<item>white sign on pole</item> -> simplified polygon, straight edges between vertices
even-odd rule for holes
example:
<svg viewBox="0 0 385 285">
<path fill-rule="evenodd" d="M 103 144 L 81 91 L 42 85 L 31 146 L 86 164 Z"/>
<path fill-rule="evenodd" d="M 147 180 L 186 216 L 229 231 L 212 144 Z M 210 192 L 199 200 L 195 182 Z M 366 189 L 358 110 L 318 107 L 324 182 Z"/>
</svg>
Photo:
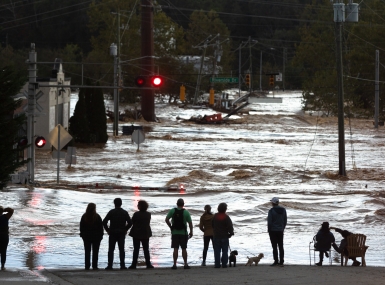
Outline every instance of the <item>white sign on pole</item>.
<svg viewBox="0 0 385 285">
<path fill-rule="evenodd" d="M 68 147 L 67 150 L 67 154 L 65 158 L 65 162 L 66 164 L 70 164 L 71 167 L 71 164 L 76 164 L 76 147 Z"/>
<path fill-rule="evenodd" d="M 279 74 L 275 76 L 275 81 L 282 81 L 282 73 L 279 73 Z"/>
<path fill-rule="evenodd" d="M 134 130 L 134 132 L 132 134 L 132 141 L 133 141 L 137 144 L 139 145 L 140 144 L 145 141 L 145 135 L 143 131 L 141 130 Z"/>
<path fill-rule="evenodd" d="M 132 137 L 131 137 L 133 142 L 135 142 L 138 146 L 137 151 L 139 151 L 139 147 L 140 143 L 144 142 L 145 138 L 145 135 L 143 131 L 141 130 L 134 130 L 133 134 L 132 132 Z"/>
<path fill-rule="evenodd" d="M 58 150 L 58 144 L 59 140 L 58 135 L 59 129 L 60 127 L 60 150 L 67 144 L 72 140 L 72 136 L 59 124 L 49 133 L 47 140 Z"/>
</svg>

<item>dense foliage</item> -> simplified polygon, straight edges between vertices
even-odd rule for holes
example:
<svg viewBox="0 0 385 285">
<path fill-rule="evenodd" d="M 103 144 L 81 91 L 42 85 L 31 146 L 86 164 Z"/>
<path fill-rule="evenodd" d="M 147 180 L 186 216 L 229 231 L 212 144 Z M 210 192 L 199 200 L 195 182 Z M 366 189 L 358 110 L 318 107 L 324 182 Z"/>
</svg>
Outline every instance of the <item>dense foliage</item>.
<svg viewBox="0 0 385 285">
<path fill-rule="evenodd" d="M 260 0 L 256 1 L 246 0 L 159 0 L 154 2 L 155 69 L 168 80 L 161 92 L 177 99 L 180 85 L 185 85 L 187 94 L 194 92 L 197 76 L 197 72 L 192 63 L 183 62 L 179 59 L 185 55 L 202 56 L 203 50 L 199 47 L 207 37 L 219 35 L 218 39 L 222 53 L 222 58 L 218 65 L 219 76 L 226 77 L 237 76 L 241 62 L 241 74 L 252 68 L 251 80 L 254 86 L 259 86 L 259 69 L 262 64 L 262 74 L 273 72 L 285 72 L 285 87 L 282 82 L 276 82 L 277 87 L 289 89 L 301 89 L 304 93 L 304 105 L 306 109 L 322 110 L 327 114 L 334 114 L 336 109 L 336 74 L 335 29 L 333 19 L 333 3 L 329 0 L 280 0 L 274 1 Z M 76 85 L 82 82 L 81 74 L 95 82 L 99 81 L 103 85 L 112 85 L 113 58 L 109 54 L 109 45 L 117 42 L 120 33 L 120 53 L 123 78 L 122 83 L 126 86 L 133 86 L 134 78 L 141 73 L 140 61 L 141 53 L 140 29 L 141 21 L 141 0 L 68 0 L 12 1 L 0 5 L 0 63 L 17 65 L 21 70 L 26 70 L 24 62 L 30 42 L 36 42 L 38 61 L 49 62 L 58 57 L 63 59 L 66 73 Z M 384 36 L 385 2 L 381 0 L 366 0 L 360 2 L 359 23 L 343 23 L 343 53 L 345 100 L 351 114 L 369 116 L 373 113 L 374 83 L 374 50 L 382 50 L 385 45 Z M 120 99 L 129 102 L 139 101 L 139 93 L 134 90 L 123 90 Z M 208 92 L 209 78 L 215 70 L 209 68 L 202 80 L 201 90 Z M 205 52 L 210 66 L 214 66 L 215 45 L 210 45 Z M 262 89 L 269 89 L 268 76 L 262 76 Z M 38 72 L 42 76 L 49 71 L 50 66 L 41 65 Z M 383 109 L 384 93 L 380 88 L 381 116 L 384 117 Z M 237 87 L 233 85 L 216 85 L 215 89 Z M 239 62 L 239 47 L 244 45 Z M 248 38 L 259 41 L 247 44 Z M 71 64 L 67 62 L 84 63 L 83 68 L 81 64 Z M 380 83 L 383 75 L 380 71 Z"/>
<path fill-rule="evenodd" d="M 72 136 L 76 142 L 86 143 L 90 142 L 89 125 L 87 114 L 87 110 L 85 98 L 85 90 L 87 89 L 82 88 L 79 92 L 78 97 L 78 101 L 75 107 L 73 116 L 69 119 L 69 132 Z"/>
<path fill-rule="evenodd" d="M 17 156 L 19 151 L 17 148 L 16 150 L 17 142 L 22 138 L 18 136 L 18 131 L 25 122 L 25 116 L 14 117 L 13 112 L 20 106 L 20 100 L 16 100 L 12 97 L 18 93 L 26 81 L 26 77 L 22 76 L 15 68 L 9 66 L 7 67 L 0 68 L 0 119 L 0 162 L 1 160 L 0 169 L 0 189 L 4 188 L 9 180 L 9 175 L 13 173 L 18 167 L 22 165 L 25 161 L 18 162 Z"/>
</svg>

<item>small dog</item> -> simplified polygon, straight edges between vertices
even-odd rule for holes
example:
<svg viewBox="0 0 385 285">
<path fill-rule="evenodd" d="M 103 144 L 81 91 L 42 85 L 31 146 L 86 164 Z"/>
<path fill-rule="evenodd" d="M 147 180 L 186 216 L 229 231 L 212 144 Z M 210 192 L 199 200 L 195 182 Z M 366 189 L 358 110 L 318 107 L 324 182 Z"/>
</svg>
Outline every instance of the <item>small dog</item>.
<svg viewBox="0 0 385 285">
<path fill-rule="evenodd" d="M 251 266 L 254 261 L 255 265 L 256 266 L 257 266 L 259 262 L 264 256 L 263 252 L 262 254 L 261 252 L 258 256 L 249 258 L 247 255 L 248 260 L 246 264 L 247 267 L 247 265 Z"/>
<path fill-rule="evenodd" d="M 234 267 L 236 267 L 236 257 L 238 254 L 238 252 L 239 251 L 235 250 L 230 252 L 229 261 L 229 267 L 232 267 L 232 263 L 234 263 Z"/>
</svg>

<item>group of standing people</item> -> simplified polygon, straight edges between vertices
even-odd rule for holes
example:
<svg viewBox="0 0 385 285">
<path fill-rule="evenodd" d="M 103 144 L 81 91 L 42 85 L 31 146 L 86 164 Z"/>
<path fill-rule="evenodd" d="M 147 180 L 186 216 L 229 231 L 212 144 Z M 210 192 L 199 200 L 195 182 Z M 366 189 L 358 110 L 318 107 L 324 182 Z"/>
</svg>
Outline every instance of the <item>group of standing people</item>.
<svg viewBox="0 0 385 285">
<path fill-rule="evenodd" d="M 150 226 L 151 214 L 147 211 L 148 207 L 148 203 L 144 200 L 138 201 L 138 210 L 131 219 L 127 211 L 122 208 L 122 199 L 117 197 L 114 201 L 115 208 L 109 211 L 103 221 L 100 216 L 96 211 L 96 205 L 93 203 L 89 203 L 86 210 L 81 219 L 80 224 L 80 235 L 83 240 L 85 252 L 85 269 L 89 270 L 91 266 L 91 247 L 92 249 L 92 270 L 98 270 L 98 256 L 100 243 L 103 238 L 104 230 L 106 231 L 109 237 L 108 246 L 108 264 L 106 270 L 113 270 L 114 253 L 116 244 L 118 244 L 120 264 L 120 269 L 127 269 L 125 265 L 125 238 L 130 228 L 129 236 L 132 236 L 134 250 L 131 265 L 129 269 L 136 269 L 140 246 L 142 243 L 147 268 L 154 268 L 150 261 L 149 246 L 149 239 L 152 235 Z"/>
<path fill-rule="evenodd" d="M 122 201 L 119 197 L 114 202 L 115 208 L 109 211 L 103 220 L 96 211 L 95 203 L 89 203 L 80 221 L 80 235 L 83 239 L 85 255 L 85 269 L 98 270 L 98 259 L 100 244 L 106 230 L 109 237 L 108 245 L 108 264 L 105 270 L 112 270 L 114 257 L 115 246 L 118 244 L 120 263 L 120 269 L 128 269 L 125 265 L 125 237 L 130 229 L 129 235 L 132 239 L 134 249 L 130 269 L 136 269 L 140 247 L 142 245 L 147 269 L 155 268 L 150 261 L 149 239 L 152 235 L 150 224 L 151 218 L 151 213 L 147 211 L 149 204 L 144 200 L 139 200 L 137 205 L 138 211 L 133 214 L 132 219 L 126 210 L 122 209 Z M 215 268 L 226 268 L 229 260 L 229 239 L 235 234 L 231 218 L 226 214 L 227 208 L 227 203 L 220 203 L 217 208 L 218 212 L 213 215 L 210 205 L 205 205 L 203 214 L 200 218 L 199 229 L 204 233 L 203 240 L 203 259 L 201 265 L 206 266 L 207 251 L 211 240 L 214 250 Z M 180 198 L 176 202 L 177 207 L 170 209 L 165 219 L 166 223 L 171 231 L 171 248 L 173 248 L 173 264 L 172 269 L 177 269 L 177 262 L 180 247 L 184 264 L 184 269 L 190 269 L 187 260 L 187 247 L 188 241 L 193 235 L 193 226 L 190 213 L 184 207 L 184 200 Z M 279 198 L 275 197 L 271 199 L 272 207 L 268 212 L 267 223 L 268 231 L 273 251 L 274 262 L 270 266 L 284 266 L 284 254 L 283 239 L 287 221 L 286 209 L 279 205 Z M 330 226 L 328 222 L 323 222 L 316 236 L 316 249 L 319 253 L 319 262 L 315 265 L 322 266 L 324 256 L 329 257 L 328 252 L 332 246 L 339 253 L 344 252 L 347 256 L 347 237 L 353 233 Z M 0 242 L 1 270 L 5 270 L 7 248 L 9 241 L 9 220 L 15 211 L 10 207 L 4 208 L 0 205 Z M 334 235 L 330 232 L 331 228 L 341 234 L 343 238 L 339 246 L 336 245 Z M 360 262 L 355 257 L 351 257 L 354 266 L 359 266 Z M 187 231 L 187 224 L 190 230 Z"/>
<path fill-rule="evenodd" d="M 132 238 L 134 249 L 130 269 L 136 269 L 140 247 L 142 245 L 147 269 L 155 268 L 151 263 L 149 248 L 149 239 L 152 235 L 150 224 L 151 218 L 151 213 L 147 211 L 149 204 L 144 200 L 139 200 L 137 206 L 138 210 L 131 218 L 127 211 L 122 208 L 122 199 L 117 197 L 114 201 L 115 208 L 109 211 L 103 220 L 96 210 L 96 204 L 90 202 L 80 220 L 80 235 L 83 240 L 85 253 L 84 260 L 86 270 L 98 270 L 98 259 L 100 244 L 106 231 L 108 235 L 108 264 L 105 270 L 112 270 L 116 244 L 118 244 L 120 264 L 120 269 L 127 269 L 125 262 L 125 238 L 128 233 Z M 210 204 L 204 207 L 205 212 L 200 218 L 199 228 L 204 234 L 203 260 L 201 265 L 206 267 L 206 259 L 210 241 L 211 241 L 214 249 L 215 268 L 226 268 L 229 260 L 229 239 L 235 234 L 231 218 L 226 214 L 227 208 L 227 203 L 220 203 L 217 208 L 217 213 L 212 214 Z M 187 260 L 187 247 L 188 241 L 193 235 L 193 227 L 190 213 L 184 207 L 184 200 L 180 198 L 176 202 L 177 207 L 170 209 L 165 220 L 171 231 L 171 248 L 173 248 L 173 264 L 172 269 L 177 269 L 177 263 L 179 248 L 181 248 L 184 265 L 184 269 L 190 269 Z M 279 199 L 275 197 L 271 201 L 273 206 L 268 213 L 268 228 L 275 262 L 271 265 L 283 264 L 284 260 L 283 239 L 283 232 L 287 224 L 286 210 L 278 205 Z M 9 241 L 8 222 L 15 210 L 8 208 L 4 208 L 0 206 L 0 241 L 1 269 L 5 270 L 6 254 Z M 190 230 L 187 231 L 187 224 Z M 278 258 L 278 248 L 280 253 Z"/>
<path fill-rule="evenodd" d="M 152 235 L 150 224 L 151 214 L 147 211 L 148 207 L 148 203 L 142 199 L 138 203 L 138 211 L 134 213 L 131 219 L 127 211 L 121 208 L 123 202 L 119 197 L 114 200 L 115 208 L 109 211 L 103 221 L 100 216 L 96 211 L 96 205 L 93 203 L 89 203 L 86 210 L 81 219 L 80 224 L 80 235 L 84 241 L 85 259 L 85 269 L 89 270 L 91 266 L 93 270 L 98 270 L 98 254 L 101 241 L 105 230 L 109 236 L 108 259 L 108 264 L 105 270 L 112 270 L 116 243 L 118 244 L 120 263 L 120 269 L 127 269 L 125 262 L 125 237 L 130 229 L 129 235 L 133 240 L 133 253 L 132 262 L 128 269 L 135 269 L 137 265 L 140 244 L 142 244 L 147 268 L 155 268 L 151 263 L 149 249 L 149 239 Z M 204 233 L 204 245 L 202 266 L 206 266 L 206 259 L 208 247 L 211 239 L 214 248 L 215 268 L 227 268 L 228 258 L 229 239 L 234 233 L 233 225 L 230 217 L 226 214 L 227 208 L 227 203 L 220 203 L 216 214 L 211 213 L 211 205 L 205 205 L 205 212 L 201 218 L 199 227 Z M 180 198 L 176 202 L 177 207 L 170 209 L 165 219 L 166 224 L 169 226 L 171 233 L 171 248 L 173 248 L 173 264 L 172 269 L 177 269 L 177 264 L 179 248 L 181 248 L 184 264 L 183 269 L 191 269 L 187 262 L 187 247 L 188 241 L 193 235 L 193 226 L 191 216 L 187 209 L 184 208 L 184 200 Z M 92 252 L 92 264 L 91 261 L 91 250 Z"/>
<path fill-rule="evenodd" d="M 201 217 L 199 227 L 204 234 L 204 245 L 202 266 L 206 266 L 206 261 L 207 253 L 210 241 L 211 240 L 214 248 L 215 268 L 223 268 L 227 267 L 228 261 L 229 238 L 234 234 L 233 224 L 230 218 L 226 213 L 227 209 L 227 203 L 220 203 L 218 206 L 218 213 L 214 214 L 211 211 L 211 206 L 207 204 L 204 208 L 205 212 Z M 173 264 L 172 269 L 177 269 L 177 263 L 179 247 L 181 248 L 184 265 L 184 269 L 191 269 L 187 262 L 187 245 L 188 241 L 193 235 L 193 227 L 190 213 L 184 208 L 184 200 L 180 198 L 177 201 L 177 207 L 170 210 L 165 219 L 166 224 L 168 225 L 171 231 L 171 248 L 173 248 Z M 189 226 L 189 232 L 187 235 L 187 223 Z"/>
</svg>

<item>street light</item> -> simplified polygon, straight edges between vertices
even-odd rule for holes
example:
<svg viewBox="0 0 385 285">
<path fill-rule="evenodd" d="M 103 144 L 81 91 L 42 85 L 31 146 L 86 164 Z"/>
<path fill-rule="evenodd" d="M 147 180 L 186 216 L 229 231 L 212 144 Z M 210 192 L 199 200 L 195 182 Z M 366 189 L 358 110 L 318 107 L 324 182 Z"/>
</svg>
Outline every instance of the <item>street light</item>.
<svg viewBox="0 0 385 285">
<path fill-rule="evenodd" d="M 110 55 L 114 57 L 114 115 L 113 130 L 113 134 L 114 136 L 118 136 L 118 121 L 119 117 L 118 108 L 118 91 L 116 87 L 117 87 L 117 77 L 118 59 L 119 61 L 118 52 L 118 48 L 116 44 L 112 43 L 110 47 Z"/>
</svg>

